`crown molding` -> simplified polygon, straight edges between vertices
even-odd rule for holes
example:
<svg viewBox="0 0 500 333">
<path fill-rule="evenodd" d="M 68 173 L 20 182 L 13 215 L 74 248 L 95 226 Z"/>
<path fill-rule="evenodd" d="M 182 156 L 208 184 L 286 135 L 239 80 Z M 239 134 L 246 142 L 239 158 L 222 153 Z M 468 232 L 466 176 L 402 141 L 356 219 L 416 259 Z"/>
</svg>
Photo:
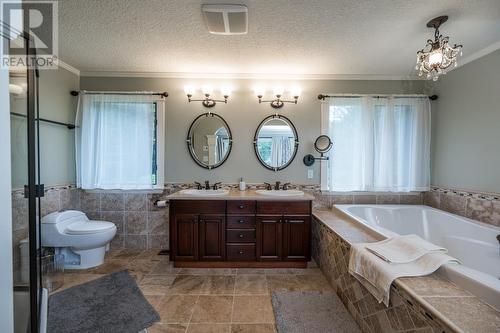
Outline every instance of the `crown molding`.
<svg viewBox="0 0 500 333">
<path fill-rule="evenodd" d="M 76 68 L 61 60 L 62 59 L 57 59 L 58 65 L 58 67 L 65 69 L 70 72 L 78 76 L 82 75 L 81 74 L 80 70 L 79 70 Z"/>
<path fill-rule="evenodd" d="M 494 43 L 489 46 L 482 49 L 468 56 L 463 58 L 459 65 L 459 67 L 463 66 L 466 64 L 483 57 L 499 49 L 500 49 L 500 41 Z"/>
<path fill-rule="evenodd" d="M 420 77 L 407 75 L 406 76 L 392 75 L 366 74 L 274 74 L 252 73 L 193 73 L 171 72 L 142 72 L 120 71 L 83 71 L 79 74 L 83 77 L 123 77 L 146 78 L 165 78 L 188 79 L 250 79 L 289 80 L 423 80 Z"/>
</svg>

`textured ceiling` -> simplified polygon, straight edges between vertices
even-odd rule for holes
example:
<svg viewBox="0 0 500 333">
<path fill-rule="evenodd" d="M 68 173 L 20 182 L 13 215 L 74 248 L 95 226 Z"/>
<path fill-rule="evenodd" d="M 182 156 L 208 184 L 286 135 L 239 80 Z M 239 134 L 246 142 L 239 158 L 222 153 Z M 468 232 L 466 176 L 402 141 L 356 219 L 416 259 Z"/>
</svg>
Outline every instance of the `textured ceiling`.
<svg viewBox="0 0 500 333">
<path fill-rule="evenodd" d="M 366 75 L 409 76 L 415 74 L 414 67 L 417 52 L 434 33 L 424 26 L 433 17 L 445 14 L 451 16 L 441 29 L 442 33 L 450 36 L 451 43 L 463 43 L 464 59 L 500 41 L 500 0 L 308 0 L 256 0 L 226 1 L 162 0 L 59 0 L 59 27 L 60 59 L 84 72 L 97 71 L 191 73 L 195 74 L 212 73 L 316 75 Z M 249 30 L 247 35 L 233 36 L 212 35 L 207 32 L 201 12 L 201 3 L 222 3 L 247 4 L 249 15 Z"/>
</svg>

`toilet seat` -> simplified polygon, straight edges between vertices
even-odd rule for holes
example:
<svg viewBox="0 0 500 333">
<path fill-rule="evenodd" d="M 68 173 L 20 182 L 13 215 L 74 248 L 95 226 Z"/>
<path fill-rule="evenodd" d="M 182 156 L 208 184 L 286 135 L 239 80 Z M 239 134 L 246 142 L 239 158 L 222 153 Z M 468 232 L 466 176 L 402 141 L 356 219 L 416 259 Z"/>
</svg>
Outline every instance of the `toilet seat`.
<svg viewBox="0 0 500 333">
<path fill-rule="evenodd" d="M 103 221 L 83 221 L 81 222 L 76 222 L 69 225 L 65 230 L 65 234 L 76 235 L 93 234 L 107 231 L 115 228 L 114 223 Z"/>
</svg>

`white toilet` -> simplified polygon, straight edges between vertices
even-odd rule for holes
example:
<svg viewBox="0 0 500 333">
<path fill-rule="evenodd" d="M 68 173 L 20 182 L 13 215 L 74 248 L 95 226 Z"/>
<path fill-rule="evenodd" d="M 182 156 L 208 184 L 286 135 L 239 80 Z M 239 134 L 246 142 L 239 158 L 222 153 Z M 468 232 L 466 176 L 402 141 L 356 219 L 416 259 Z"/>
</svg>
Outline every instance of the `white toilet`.
<svg viewBox="0 0 500 333">
<path fill-rule="evenodd" d="M 65 258 L 65 263 L 64 267 L 70 269 L 85 269 L 95 267 L 101 265 L 104 261 L 105 252 L 109 249 L 109 244 L 115 235 L 117 230 L 114 223 L 103 221 L 91 221 L 83 212 L 72 210 L 53 212 L 43 217 L 41 223 L 41 241 L 43 247 L 54 247 L 57 254 L 63 254 Z"/>
</svg>

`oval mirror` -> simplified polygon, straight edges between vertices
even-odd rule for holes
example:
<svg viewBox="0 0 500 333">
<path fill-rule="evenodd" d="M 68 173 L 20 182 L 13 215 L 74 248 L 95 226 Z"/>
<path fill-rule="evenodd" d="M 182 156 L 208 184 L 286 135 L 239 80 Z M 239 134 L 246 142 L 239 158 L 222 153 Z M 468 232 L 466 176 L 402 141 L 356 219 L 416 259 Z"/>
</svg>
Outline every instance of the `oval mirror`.
<svg viewBox="0 0 500 333">
<path fill-rule="evenodd" d="M 264 119 L 260 124 L 256 131 L 254 139 L 254 146 L 257 157 L 263 166 L 271 170 L 277 171 L 286 168 L 293 160 L 297 152 L 299 142 L 297 132 L 292 122 L 286 117 L 279 115 L 273 115 Z"/>
<path fill-rule="evenodd" d="M 228 125 L 224 119 L 218 115 L 213 113 L 206 113 L 197 117 L 192 123 L 188 131 L 187 142 L 189 152 L 196 163 L 202 167 L 209 169 L 217 168 L 226 161 L 230 153 L 232 145 L 232 137 L 230 129 Z"/>
<path fill-rule="evenodd" d="M 326 135 L 320 135 L 315 141 L 314 146 L 316 150 L 317 151 L 322 154 L 326 153 L 327 152 L 331 149 L 332 145 L 332 142 L 330 138 Z"/>
</svg>

